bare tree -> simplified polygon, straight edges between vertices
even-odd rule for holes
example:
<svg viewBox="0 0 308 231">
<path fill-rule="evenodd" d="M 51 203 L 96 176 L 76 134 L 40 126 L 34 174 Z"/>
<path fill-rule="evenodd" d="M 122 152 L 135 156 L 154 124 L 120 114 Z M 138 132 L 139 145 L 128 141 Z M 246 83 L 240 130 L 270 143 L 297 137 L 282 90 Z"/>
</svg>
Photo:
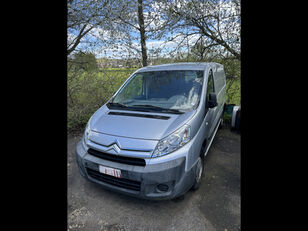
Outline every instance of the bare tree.
<svg viewBox="0 0 308 231">
<path fill-rule="evenodd" d="M 97 27 L 103 27 L 108 24 L 107 21 L 110 17 L 111 13 L 107 6 L 111 2 L 108 0 L 67 0 L 68 12 L 67 30 L 68 34 L 67 51 L 67 55 L 70 55 L 77 47 L 85 37 L 90 31 Z"/>
<path fill-rule="evenodd" d="M 179 45 L 188 38 L 196 44 L 202 37 L 203 43 L 207 44 L 206 48 L 214 48 L 222 54 L 227 55 L 231 55 L 240 61 L 240 4 L 239 0 L 190 0 L 192 1 L 178 0 L 173 1 L 165 0 L 161 0 L 159 3 L 161 8 L 164 9 L 165 14 L 168 18 L 169 31 L 172 35 L 170 41 L 177 41 Z M 191 31 L 188 34 L 183 32 L 187 30 Z"/>
</svg>

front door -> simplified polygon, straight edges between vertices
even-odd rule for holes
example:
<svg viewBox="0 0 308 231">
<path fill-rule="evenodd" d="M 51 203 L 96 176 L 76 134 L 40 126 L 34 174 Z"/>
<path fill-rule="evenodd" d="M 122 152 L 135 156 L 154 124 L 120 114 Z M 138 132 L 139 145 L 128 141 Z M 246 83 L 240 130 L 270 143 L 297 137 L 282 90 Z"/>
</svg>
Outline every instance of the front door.
<svg viewBox="0 0 308 231">
<path fill-rule="evenodd" d="M 215 93 L 215 88 L 214 83 L 213 74 L 212 70 L 210 70 L 208 79 L 206 95 L 206 102 L 205 104 L 207 113 L 206 114 L 205 120 L 207 129 L 207 138 L 211 137 L 214 131 L 215 127 L 215 120 L 217 111 L 217 107 L 211 108 L 208 107 L 209 94 L 211 93 Z"/>
</svg>

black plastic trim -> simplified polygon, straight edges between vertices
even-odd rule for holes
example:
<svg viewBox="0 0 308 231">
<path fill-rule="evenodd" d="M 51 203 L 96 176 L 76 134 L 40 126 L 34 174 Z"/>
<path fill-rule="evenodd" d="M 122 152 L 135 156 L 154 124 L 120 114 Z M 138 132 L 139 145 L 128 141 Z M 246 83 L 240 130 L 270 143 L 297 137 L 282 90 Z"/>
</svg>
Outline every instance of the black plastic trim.
<svg viewBox="0 0 308 231">
<path fill-rule="evenodd" d="M 103 159 L 120 163 L 122 163 L 130 165 L 141 166 L 145 166 L 146 164 L 145 160 L 140 158 L 127 157 L 110 154 L 98 151 L 94 149 L 91 148 L 87 150 L 89 154 L 97 157 Z"/>
<path fill-rule="evenodd" d="M 116 115 L 125 116 L 142 117 L 147 118 L 158 119 L 167 120 L 171 117 L 158 115 L 142 114 L 133 113 L 119 112 L 109 112 L 108 115 Z"/>
</svg>

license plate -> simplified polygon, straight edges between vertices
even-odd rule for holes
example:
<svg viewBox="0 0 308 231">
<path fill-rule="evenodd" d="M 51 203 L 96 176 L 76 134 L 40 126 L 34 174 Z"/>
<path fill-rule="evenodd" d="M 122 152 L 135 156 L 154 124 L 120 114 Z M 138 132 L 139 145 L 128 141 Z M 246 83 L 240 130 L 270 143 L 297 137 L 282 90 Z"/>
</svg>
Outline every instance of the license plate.
<svg viewBox="0 0 308 231">
<path fill-rule="evenodd" d="M 99 168 L 99 172 L 105 174 L 119 178 L 121 178 L 121 170 L 108 167 L 102 166 L 100 164 Z"/>
</svg>

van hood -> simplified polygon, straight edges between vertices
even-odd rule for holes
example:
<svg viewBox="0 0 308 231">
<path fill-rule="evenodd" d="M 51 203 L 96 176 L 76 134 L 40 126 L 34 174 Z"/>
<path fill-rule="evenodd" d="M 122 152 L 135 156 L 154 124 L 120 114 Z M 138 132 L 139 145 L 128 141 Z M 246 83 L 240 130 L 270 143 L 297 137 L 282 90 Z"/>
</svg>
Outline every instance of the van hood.
<svg viewBox="0 0 308 231">
<path fill-rule="evenodd" d="M 95 112 L 90 121 L 90 126 L 91 130 L 97 132 L 116 136 L 133 138 L 140 139 L 144 139 L 159 140 L 165 137 L 173 132 L 179 128 L 189 120 L 194 114 L 195 110 L 181 114 L 175 114 L 151 112 L 130 111 L 110 109 L 105 105 Z"/>
</svg>

